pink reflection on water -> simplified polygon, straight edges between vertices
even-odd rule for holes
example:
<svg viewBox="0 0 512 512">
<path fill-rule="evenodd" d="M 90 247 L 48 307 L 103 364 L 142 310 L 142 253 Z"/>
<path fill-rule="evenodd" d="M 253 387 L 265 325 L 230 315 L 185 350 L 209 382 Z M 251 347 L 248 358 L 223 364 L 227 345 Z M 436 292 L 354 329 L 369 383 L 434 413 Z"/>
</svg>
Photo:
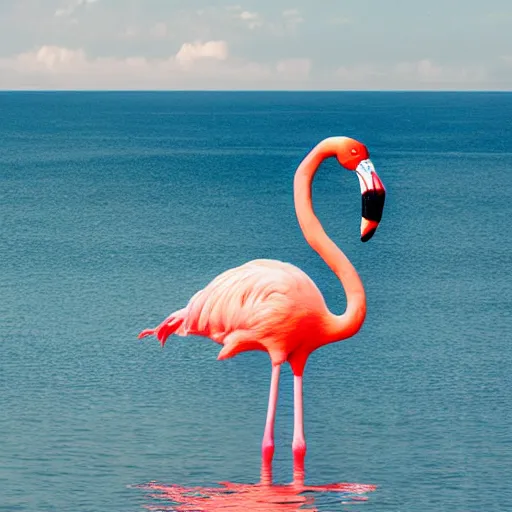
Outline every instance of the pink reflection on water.
<svg viewBox="0 0 512 512">
<path fill-rule="evenodd" d="M 300 512 L 305 505 L 308 510 L 319 512 L 317 508 L 313 508 L 315 501 L 315 493 L 338 493 L 339 504 L 346 504 L 368 500 L 365 494 L 376 489 L 374 485 L 351 483 L 336 483 L 316 486 L 306 485 L 301 481 L 296 480 L 292 483 L 285 485 L 273 485 L 268 483 L 248 484 L 241 484 L 226 482 L 220 482 L 221 487 L 188 487 L 172 484 L 168 485 L 152 482 L 137 487 L 149 492 L 151 498 L 168 503 L 164 505 L 148 505 L 144 507 L 151 511 L 186 512 L 214 512 L 227 510 L 231 512 L 250 512 L 255 511 L 278 512 Z"/>
</svg>

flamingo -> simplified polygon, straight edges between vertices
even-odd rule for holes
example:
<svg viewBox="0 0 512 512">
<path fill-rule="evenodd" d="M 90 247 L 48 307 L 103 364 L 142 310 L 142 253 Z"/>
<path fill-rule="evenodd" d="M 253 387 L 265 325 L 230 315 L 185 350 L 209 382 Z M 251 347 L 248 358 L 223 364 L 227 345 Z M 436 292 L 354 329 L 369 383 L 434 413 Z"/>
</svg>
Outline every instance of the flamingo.
<svg viewBox="0 0 512 512">
<path fill-rule="evenodd" d="M 338 316 L 330 312 L 319 289 L 308 275 L 292 264 L 270 259 L 257 259 L 223 272 L 190 299 L 186 307 L 174 312 L 155 328 L 142 331 L 139 338 L 155 334 L 163 347 L 168 337 L 173 333 L 180 336 L 197 335 L 209 338 L 223 346 L 217 359 L 223 360 L 249 350 L 268 351 L 272 366 L 268 408 L 261 449 L 262 470 L 270 471 L 274 454 L 274 427 L 281 365 L 287 361 L 291 366 L 294 382 L 294 419 L 292 447 L 294 474 L 303 474 L 306 451 L 303 411 L 303 374 L 308 356 L 319 347 L 354 336 L 362 327 L 366 314 L 366 296 L 360 277 L 350 261 L 327 235 L 313 210 L 311 189 L 314 176 L 322 162 L 329 157 L 336 157 L 342 167 L 357 174 L 360 183 L 362 199 L 361 241 L 366 242 L 373 236 L 381 219 L 385 200 L 385 188 L 377 174 L 365 144 L 348 137 L 329 137 L 317 144 L 306 156 L 297 169 L 294 178 L 294 199 L 297 218 L 305 239 L 337 276 L 345 290 L 347 305 L 344 313 Z"/>
</svg>

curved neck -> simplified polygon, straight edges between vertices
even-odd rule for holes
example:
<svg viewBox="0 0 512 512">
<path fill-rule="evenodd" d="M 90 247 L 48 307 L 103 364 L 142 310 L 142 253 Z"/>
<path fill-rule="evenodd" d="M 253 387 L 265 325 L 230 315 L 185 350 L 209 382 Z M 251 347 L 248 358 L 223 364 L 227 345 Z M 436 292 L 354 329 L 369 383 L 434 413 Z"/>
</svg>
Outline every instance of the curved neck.
<svg viewBox="0 0 512 512">
<path fill-rule="evenodd" d="M 296 212 L 301 229 L 307 242 L 320 256 L 337 276 L 344 288 L 347 300 L 347 307 L 345 313 L 339 316 L 330 313 L 326 324 L 328 341 L 337 341 L 351 336 L 358 332 L 364 321 L 366 313 L 366 299 L 363 284 L 354 267 L 345 255 L 327 235 L 315 214 L 312 203 L 312 185 L 314 176 L 323 160 L 336 155 L 336 144 L 340 142 L 338 138 L 332 137 L 320 142 L 306 157 L 296 171 L 294 182 L 294 197 Z"/>
</svg>

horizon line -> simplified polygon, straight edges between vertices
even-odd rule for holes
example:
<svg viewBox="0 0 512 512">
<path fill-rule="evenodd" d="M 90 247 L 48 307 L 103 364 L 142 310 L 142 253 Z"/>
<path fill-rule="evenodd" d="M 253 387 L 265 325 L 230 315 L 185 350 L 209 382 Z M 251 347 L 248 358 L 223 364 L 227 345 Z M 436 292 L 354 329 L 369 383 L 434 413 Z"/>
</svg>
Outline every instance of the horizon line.
<svg viewBox="0 0 512 512">
<path fill-rule="evenodd" d="M 100 89 L 75 89 L 71 88 L 67 89 L 29 89 L 4 89 L 0 88 L 0 93 L 28 93 L 32 92 L 43 93 L 76 92 L 130 92 L 135 93 L 139 92 L 164 93 L 259 93 L 413 93 L 512 93 L 512 89 Z"/>
</svg>

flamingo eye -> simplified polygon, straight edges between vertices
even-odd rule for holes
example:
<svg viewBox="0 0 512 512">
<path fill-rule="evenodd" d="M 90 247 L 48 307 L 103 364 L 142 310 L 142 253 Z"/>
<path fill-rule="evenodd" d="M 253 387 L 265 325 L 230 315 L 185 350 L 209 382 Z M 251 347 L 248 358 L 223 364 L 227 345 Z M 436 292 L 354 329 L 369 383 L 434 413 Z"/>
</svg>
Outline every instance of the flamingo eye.
<svg viewBox="0 0 512 512">
<path fill-rule="evenodd" d="M 353 148 L 352 150 L 351 148 L 351 154 L 353 155 L 357 155 L 357 150 Z"/>
</svg>

